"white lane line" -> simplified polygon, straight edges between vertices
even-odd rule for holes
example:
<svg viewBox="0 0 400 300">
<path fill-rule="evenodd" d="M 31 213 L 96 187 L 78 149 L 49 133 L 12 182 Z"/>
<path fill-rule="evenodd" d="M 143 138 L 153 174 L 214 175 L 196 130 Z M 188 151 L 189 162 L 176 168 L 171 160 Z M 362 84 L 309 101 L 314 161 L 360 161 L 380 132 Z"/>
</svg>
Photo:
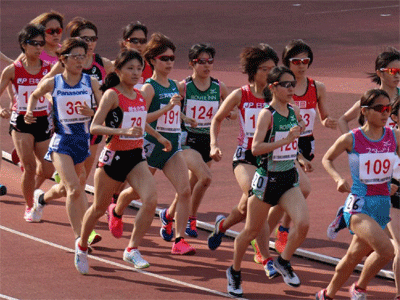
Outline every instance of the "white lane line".
<svg viewBox="0 0 400 300">
<path fill-rule="evenodd" d="M 13 300 L 19 300 L 19 299 L 11 297 L 6 295 L 0 294 L 0 299 Z"/>
<path fill-rule="evenodd" d="M 388 6 L 372 7 L 364 8 L 350 9 L 346 9 L 334 11 L 329 11 L 313 12 L 305 13 L 305 15 L 315 15 L 320 14 L 339 13 L 349 12 L 360 11 L 368 10 L 383 9 L 400 7 L 400 5 L 391 5 L 393 6 Z"/>
<path fill-rule="evenodd" d="M 224 297 L 231 298 L 236 298 L 228 294 L 214 290 L 210 289 L 200 286 L 177 280 L 167 277 L 131 267 L 130 266 L 118 263 L 91 255 L 88 255 L 89 259 L 96 260 L 103 263 L 125 269 L 162 280 L 169 282 L 186 287 L 192 288 L 198 290 L 212 294 Z M 19 236 L 24 237 L 37 242 L 65 251 L 74 253 L 74 249 L 69 248 L 41 239 L 7 227 L 0 225 L 0 229 Z M 13 298 L 5 298 L 8 299 L 15 299 Z M 71 262 L 71 267 L 73 267 L 72 264 Z"/>
</svg>

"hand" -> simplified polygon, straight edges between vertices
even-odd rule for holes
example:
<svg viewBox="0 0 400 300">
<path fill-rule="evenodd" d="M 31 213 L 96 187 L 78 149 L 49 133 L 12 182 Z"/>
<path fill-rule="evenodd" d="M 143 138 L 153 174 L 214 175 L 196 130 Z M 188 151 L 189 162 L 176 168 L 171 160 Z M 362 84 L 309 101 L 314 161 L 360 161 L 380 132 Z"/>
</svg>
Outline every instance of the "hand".
<svg viewBox="0 0 400 300">
<path fill-rule="evenodd" d="M 301 126 L 295 126 L 291 128 L 287 137 L 286 136 L 287 144 L 288 144 L 294 141 L 295 139 L 300 137 Z"/>
<path fill-rule="evenodd" d="M 10 118 L 11 114 L 11 110 L 6 108 L 2 108 L 0 112 L 0 117 L 5 118 L 3 119 L 7 119 Z"/>
<path fill-rule="evenodd" d="M 78 110 L 78 112 L 79 114 L 92 117 L 94 115 L 94 111 L 84 102 L 83 105 L 77 104 L 75 105 Z"/>
<path fill-rule="evenodd" d="M 125 129 L 125 133 L 123 135 L 131 136 L 134 137 L 139 138 L 143 136 L 143 131 L 142 127 L 136 126 L 133 127 Z"/>
<path fill-rule="evenodd" d="M 390 195 L 392 196 L 398 191 L 399 187 L 395 184 L 391 184 L 390 187 Z"/>
<path fill-rule="evenodd" d="M 25 115 L 24 116 L 24 122 L 27 124 L 31 124 L 36 123 L 36 119 L 38 118 L 34 117 L 33 116 L 33 112 L 31 111 L 27 111 Z"/>
<path fill-rule="evenodd" d="M 328 128 L 336 130 L 338 124 L 337 120 L 333 119 L 329 117 L 328 117 L 324 120 L 324 124 L 323 125 Z"/>
<path fill-rule="evenodd" d="M 302 158 L 298 160 L 300 165 L 302 166 L 305 172 L 312 172 L 314 170 L 311 162 L 303 157 L 304 158 Z"/>
<path fill-rule="evenodd" d="M 162 150 L 166 152 L 170 152 L 172 150 L 172 146 L 171 142 L 167 139 L 165 137 L 161 136 L 158 140 L 158 142 L 164 145 L 164 148 Z"/>
<path fill-rule="evenodd" d="M 177 105 L 181 106 L 181 102 L 183 98 L 181 95 L 177 94 L 173 95 L 175 96 L 172 96 L 169 102 L 170 107 L 171 106 L 170 110 L 171 109 L 176 105 Z"/>
<path fill-rule="evenodd" d="M 191 127 L 193 128 L 197 127 L 198 124 L 196 120 L 192 118 L 188 117 L 186 117 L 185 122 L 185 123 L 190 124 Z"/>
<path fill-rule="evenodd" d="M 337 184 L 337 190 L 342 193 L 349 193 L 351 192 L 351 188 L 347 181 L 345 180 L 347 179 L 340 179 Z"/>
<path fill-rule="evenodd" d="M 222 158 L 222 152 L 219 147 L 218 147 L 214 145 L 215 146 L 211 146 L 210 155 L 211 158 L 217 162 L 219 162 Z"/>
</svg>

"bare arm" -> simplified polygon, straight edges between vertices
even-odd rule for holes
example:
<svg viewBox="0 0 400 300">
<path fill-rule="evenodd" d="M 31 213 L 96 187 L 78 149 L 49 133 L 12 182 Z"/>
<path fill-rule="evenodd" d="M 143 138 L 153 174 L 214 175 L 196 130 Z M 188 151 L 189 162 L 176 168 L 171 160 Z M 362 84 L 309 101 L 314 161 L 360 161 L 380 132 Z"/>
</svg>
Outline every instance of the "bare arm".
<svg viewBox="0 0 400 300">
<path fill-rule="evenodd" d="M 215 161 L 220 161 L 222 157 L 222 153 L 218 145 L 218 137 L 220 130 L 221 125 L 223 120 L 227 117 L 234 108 L 239 106 L 241 101 L 242 94 L 240 88 L 230 93 L 227 97 L 222 103 L 215 116 L 213 117 L 210 128 L 210 144 L 211 148 L 210 155 Z"/>
<path fill-rule="evenodd" d="M 317 94 L 318 100 L 318 104 L 317 102 L 319 115 L 322 125 L 324 126 L 331 129 L 336 129 L 337 127 L 337 120 L 330 117 L 328 111 L 326 101 L 326 88 L 323 83 L 316 81 L 315 82 L 316 86 L 318 95 Z"/>
<path fill-rule="evenodd" d="M 147 123 L 146 124 L 145 131 L 157 139 L 157 141 L 163 145 L 164 145 L 165 148 L 162 150 L 168 152 L 172 150 L 172 145 L 170 141 L 162 136 L 161 134 L 154 129 Z"/>
<path fill-rule="evenodd" d="M 333 179 L 337 184 L 337 190 L 343 193 L 347 192 L 351 192 L 351 188 L 349 184 L 346 179 L 341 176 L 333 164 L 333 161 L 341 154 L 346 151 L 349 152 L 352 150 L 353 139 L 351 133 L 346 133 L 339 137 L 335 142 L 328 150 L 325 154 L 322 160 L 322 164 L 328 173 Z"/>
<path fill-rule="evenodd" d="M 341 133 L 346 133 L 350 131 L 350 129 L 348 123 L 358 117 L 360 113 L 360 100 L 358 100 L 354 105 L 339 118 L 338 123 Z"/>
<path fill-rule="evenodd" d="M 109 58 L 102 57 L 101 60 L 102 58 L 103 65 L 107 74 L 108 74 L 114 71 L 114 67 L 113 62 L 108 59 Z"/>
<path fill-rule="evenodd" d="M 2 95 L 5 90 L 10 88 L 15 75 L 15 68 L 13 64 L 11 64 L 4 69 L 1 75 L 0 82 L 0 96 Z M 9 103 L 8 107 L 4 107 L 4 108 L 0 107 L 1 111 L 0 112 L 0 116 L 3 118 L 9 118 L 11 114 L 12 102 L 12 94 L 11 94 L 9 99 Z"/>
</svg>

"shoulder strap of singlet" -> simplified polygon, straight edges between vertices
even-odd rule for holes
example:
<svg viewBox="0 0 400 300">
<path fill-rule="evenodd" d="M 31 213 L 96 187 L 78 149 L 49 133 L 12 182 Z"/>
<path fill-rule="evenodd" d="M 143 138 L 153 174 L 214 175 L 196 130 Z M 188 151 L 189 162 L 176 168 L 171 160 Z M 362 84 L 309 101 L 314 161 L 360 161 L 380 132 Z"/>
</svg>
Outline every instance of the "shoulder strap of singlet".
<svg viewBox="0 0 400 300">
<path fill-rule="evenodd" d="M 99 54 L 95 54 L 94 57 L 94 61 L 97 62 L 100 66 L 104 67 L 102 59 L 100 55 Z"/>
</svg>

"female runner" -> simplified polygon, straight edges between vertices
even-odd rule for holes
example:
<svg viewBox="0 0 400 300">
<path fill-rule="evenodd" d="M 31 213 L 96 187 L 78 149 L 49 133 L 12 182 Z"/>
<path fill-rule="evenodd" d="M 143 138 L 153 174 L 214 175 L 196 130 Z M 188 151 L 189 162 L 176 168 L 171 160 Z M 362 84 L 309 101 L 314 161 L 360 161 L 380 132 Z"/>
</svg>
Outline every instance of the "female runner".
<svg viewBox="0 0 400 300">
<path fill-rule="evenodd" d="M 161 236 L 166 240 L 172 240 L 174 234 L 170 225 L 175 219 L 176 237 L 171 250 L 172 254 L 188 255 L 195 253 L 195 249 L 183 239 L 189 214 L 190 194 L 190 187 L 187 167 L 182 154 L 180 142 L 181 125 L 180 110 L 183 90 L 183 86 L 176 81 L 169 79 L 168 75 L 172 70 L 175 58 L 174 54 L 176 47 L 169 38 L 160 33 L 153 33 L 144 53 L 145 58 L 153 68 L 153 75 L 143 87 L 144 95 L 146 99 L 148 114 L 147 120 L 153 128 L 172 143 L 172 151 L 167 153 L 163 150 L 164 146 L 153 137 L 145 135 L 144 148 L 150 169 L 153 175 L 157 169 L 162 170 L 175 189 L 178 196 L 175 217 L 166 212 L 165 218 L 161 218 L 163 225 L 160 231 Z M 118 198 L 117 205 L 110 205 L 109 212 L 109 226 L 114 235 L 118 237 L 122 236 L 122 214 L 132 199 L 140 198 L 131 187 L 123 191 Z"/>
<path fill-rule="evenodd" d="M 313 132 L 317 110 L 321 122 L 324 127 L 332 129 L 336 129 L 337 125 L 337 121 L 331 118 L 327 109 L 326 96 L 326 89 L 323 83 L 314 80 L 306 75 L 306 73 L 313 61 L 313 53 L 310 47 L 302 40 L 293 40 L 285 46 L 282 56 L 282 62 L 287 67 L 295 74 L 295 78 L 297 82 L 295 89 L 295 93 L 293 97 L 295 105 L 299 107 L 301 116 L 305 123 L 306 127 L 299 139 L 299 151 L 302 157 L 296 164 L 299 174 L 299 184 L 305 198 L 307 198 L 311 191 L 310 181 L 305 172 L 311 172 L 313 169 L 310 163 L 314 157 L 315 144 Z M 277 230 L 277 238 L 275 242 L 275 247 L 278 252 L 282 253 L 286 244 L 289 231 L 290 219 L 285 213 L 283 219 Z M 269 218 L 269 225 L 271 229 L 275 228 L 282 214 L 278 205 L 277 207 L 271 210 Z M 301 159 L 307 162 L 300 165 Z"/>
<path fill-rule="evenodd" d="M 251 150 L 258 158 L 258 167 L 253 177 L 247 208 L 247 215 L 245 227 L 235 239 L 233 265 L 227 269 L 228 292 L 236 297 L 242 295 L 240 266 L 244 255 L 249 244 L 259 233 L 265 227 L 269 237 L 269 228 L 266 221 L 270 207 L 278 205 L 291 217 L 294 225 L 289 235 L 288 242 L 283 252 L 273 263 L 274 267 L 282 276 L 286 284 L 295 287 L 300 286 L 300 280 L 294 272 L 289 261 L 295 251 L 304 240 L 308 231 L 309 219 L 306 201 L 299 187 L 298 174 L 294 161 L 296 160 L 298 149 L 298 138 L 304 127 L 299 126 L 301 119 L 299 108 L 291 104 L 296 84 L 294 72 L 285 67 L 275 67 L 268 75 L 268 87 L 272 94 L 272 100 L 259 114 Z"/>
<path fill-rule="evenodd" d="M 326 289 L 322 290 L 316 294 L 316 299 L 333 299 L 336 293 L 348 279 L 356 266 L 369 253 L 358 281 L 351 285 L 349 292 L 352 299 L 366 299 L 366 291 L 369 281 L 394 257 L 394 248 L 388 236 L 384 231 L 390 219 L 390 182 L 396 157 L 400 152 L 400 132 L 385 126 L 391 112 L 390 97 L 384 90 L 374 89 L 366 92 L 360 100 L 361 111 L 359 121 L 362 126 L 347 133 L 338 138 L 324 156 L 322 162 L 327 171 L 337 184 L 337 191 L 344 193 L 350 193 L 346 199 L 343 213 L 346 224 L 353 236 L 351 243 L 345 255 L 336 266 L 334 275 Z M 350 169 L 353 183 L 351 187 L 347 181 L 334 167 L 333 162 L 344 151 L 348 153 Z"/>
<path fill-rule="evenodd" d="M 86 58 L 88 46 L 81 38 L 70 38 L 64 41 L 59 51 L 60 62 L 64 68 L 63 73 L 44 80 L 32 94 L 29 99 L 27 111 L 24 118 L 27 124 L 37 123 L 38 119 L 33 115 L 32 111 L 39 99 L 47 93 L 52 93 L 52 104 L 54 113 L 55 131 L 50 143 L 46 158 L 52 161 L 59 175 L 66 190 L 66 201 L 67 213 L 76 239 L 80 236 L 82 220 L 87 208 L 87 198 L 84 190 L 86 179 L 84 164 L 85 159 L 90 155 L 89 149 L 90 139 L 89 128 L 91 117 L 95 114 L 90 105 L 94 100 L 99 101 L 101 97 L 98 80 L 82 73 L 83 63 Z M 44 196 L 48 193 L 59 193 L 60 184 L 53 186 Z"/>
<path fill-rule="evenodd" d="M 387 92 L 390 98 L 391 102 L 393 102 L 396 96 L 400 95 L 400 89 L 398 85 L 400 81 L 400 52 L 394 48 L 390 47 L 378 55 L 375 62 L 375 72 L 370 74 L 370 77 L 374 83 L 378 84 L 379 88 Z M 342 133 L 346 133 L 349 131 L 349 127 L 348 123 L 356 118 L 360 111 L 360 101 L 357 101 L 350 109 L 339 118 L 338 124 Z M 343 218 L 343 205 L 338 210 L 335 218 L 328 227 L 327 232 L 328 239 L 335 239 L 340 230 L 346 228 Z M 396 125 L 390 117 L 386 125 L 392 127 Z M 398 279 L 400 282 L 400 273 Z"/>
<path fill-rule="evenodd" d="M 269 45 L 261 44 L 257 47 L 249 47 L 244 49 L 240 55 L 243 72 L 248 75 L 249 84 L 233 91 L 222 104 L 217 113 L 212 120 L 210 130 L 210 157 L 219 162 L 222 158 L 222 153 L 219 147 L 217 140 L 222 121 L 229 116 L 230 112 L 236 108 L 240 110 L 240 131 L 238 139 L 238 145 L 233 158 L 233 168 L 236 179 L 242 191 L 242 195 L 239 203 L 232 210 L 227 219 L 222 215 L 217 216 L 214 230 L 208 238 L 208 245 L 211 250 L 217 249 L 221 243 L 225 231 L 234 225 L 244 220 L 246 217 L 248 194 L 251 187 L 251 181 L 257 166 L 256 159 L 251 152 L 251 147 L 255 130 L 256 120 L 260 111 L 265 105 L 265 99 L 264 90 L 267 86 L 267 77 L 270 70 L 277 65 L 279 59 L 275 51 Z M 267 276 L 272 278 L 278 275 L 272 265 L 272 259 L 270 256 L 267 241 L 266 230 L 263 230 L 257 239 L 259 248 L 262 254 L 262 260 Z"/>
<path fill-rule="evenodd" d="M 133 87 L 140 80 L 144 62 L 140 54 L 133 50 L 123 50 L 115 60 L 115 72 L 109 74 L 106 78 L 105 83 L 102 87 L 104 93 L 98 110 L 91 126 L 91 131 L 95 134 L 108 135 L 106 145 L 100 156 L 98 167 L 95 173 L 95 188 L 93 205 L 86 212 L 82 226 L 81 237 L 77 242 L 75 256 L 75 266 L 81 274 L 88 274 L 87 250 L 88 246 L 87 240 L 97 221 L 105 212 L 110 202 L 111 197 L 115 189 L 126 180 L 139 195 L 143 204 L 136 217 L 135 223 L 130 242 L 124 252 L 123 259 L 134 264 L 136 268 L 145 268 L 149 266 L 148 262 L 143 259 L 138 249 L 140 242 L 150 226 L 155 212 L 157 201 L 154 178 L 150 172 L 145 158 L 142 153 L 143 147 L 143 133 L 146 123 L 146 102 L 139 91 Z M 157 140 L 171 151 L 171 143 L 148 125 L 147 130 L 157 136 Z"/>
<path fill-rule="evenodd" d="M 19 34 L 18 38 L 21 49 L 24 54 L 21 60 L 16 61 L 3 70 L 0 82 L 0 96 L 11 82 L 15 91 L 15 101 L 12 110 L 10 125 L 10 133 L 12 137 L 14 145 L 22 163 L 23 169 L 21 181 L 21 187 L 24 198 L 26 202 L 26 207 L 24 217 L 27 222 L 39 222 L 40 219 L 33 209 L 33 200 L 34 190 L 40 186 L 46 178 L 50 178 L 54 169 L 51 163 L 45 161 L 44 156 L 48 147 L 51 135 L 50 125 L 48 120 L 49 108 L 49 102 L 45 97 L 41 97 L 38 103 L 30 109 L 36 119 L 36 124 L 25 124 L 24 117 L 27 111 L 27 105 L 29 96 L 35 89 L 40 80 L 50 71 L 51 66 L 48 62 L 43 61 L 39 58 L 45 44 L 45 40 L 44 28 L 41 26 L 29 24 L 22 29 Z M 10 111 L 4 108 L 3 113 L 5 117 L 9 116 Z"/>
<path fill-rule="evenodd" d="M 183 155 L 189 170 L 189 177 L 192 193 L 190 207 L 190 213 L 185 232 L 188 236 L 197 237 L 197 212 L 202 199 L 207 189 L 211 183 L 211 179 L 210 134 L 210 127 L 212 118 L 216 113 L 220 104 L 226 97 L 228 93 L 227 89 L 224 83 L 211 77 L 210 74 L 213 68 L 215 50 L 210 44 L 194 44 L 189 51 L 189 67 L 193 69 L 193 74 L 180 83 L 185 86 L 186 93 L 184 99 L 182 118 L 184 122 L 182 135 Z M 174 215 L 177 202 L 177 196 L 169 209 L 169 215 Z M 165 216 L 166 210 L 164 210 L 161 215 Z"/>
</svg>

